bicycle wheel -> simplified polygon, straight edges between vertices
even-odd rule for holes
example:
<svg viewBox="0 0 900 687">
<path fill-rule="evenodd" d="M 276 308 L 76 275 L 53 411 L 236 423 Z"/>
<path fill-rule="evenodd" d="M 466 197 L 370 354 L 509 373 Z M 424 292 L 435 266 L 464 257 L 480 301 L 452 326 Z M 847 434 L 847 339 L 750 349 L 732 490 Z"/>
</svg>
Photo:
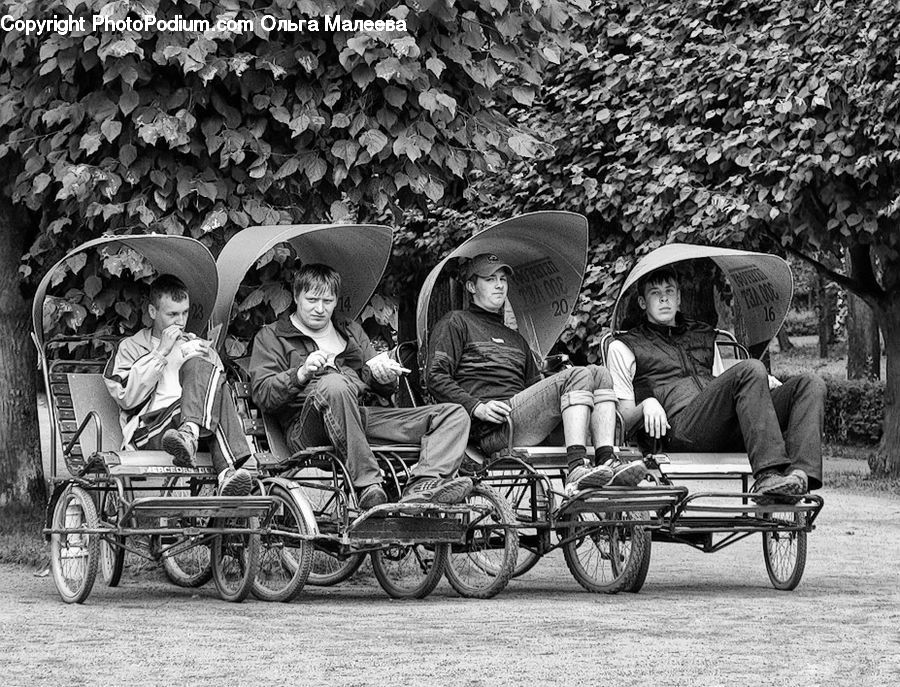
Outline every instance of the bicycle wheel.
<svg viewBox="0 0 900 687">
<path fill-rule="evenodd" d="M 380 585 L 389 596 L 396 599 L 424 598 L 434 590 L 443 575 L 447 558 L 448 544 L 427 545 L 421 544 L 413 545 L 393 545 L 371 552 L 373 572 Z"/>
<path fill-rule="evenodd" d="M 469 520 L 465 544 L 452 546 L 445 573 L 448 581 L 456 592 L 464 597 L 485 599 L 495 596 L 506 586 L 515 569 L 519 548 L 518 532 L 516 528 L 516 516 L 508 501 L 487 485 L 478 484 L 465 502 L 477 508 L 477 512 L 467 516 Z"/>
<path fill-rule="evenodd" d="M 242 532 L 216 535 L 212 546 L 212 576 L 222 599 L 231 602 L 242 602 L 251 591 L 258 570 L 260 550 L 259 535 Z M 259 517 L 253 516 L 245 519 L 221 518 L 213 518 L 213 527 L 245 527 L 250 530 L 259 528 Z"/>
<path fill-rule="evenodd" d="M 763 532 L 763 552 L 768 576 L 774 588 L 786 591 L 794 590 L 802 578 L 805 568 L 807 553 L 807 532 L 802 530 L 792 531 L 772 531 Z M 799 512 L 768 513 L 765 518 L 783 522 L 790 527 L 804 527 L 806 514 Z"/>
<path fill-rule="evenodd" d="M 101 575 L 107 586 L 112 587 L 118 586 L 124 568 L 125 550 L 125 537 L 109 534 L 101 538 L 99 546 L 100 556 L 100 567 Z M 101 498 L 100 516 L 104 522 L 108 523 L 115 527 L 119 527 L 119 511 L 120 499 L 117 491 L 104 491 Z"/>
<path fill-rule="evenodd" d="M 274 485 L 268 494 L 277 501 L 275 514 L 270 524 L 270 532 L 260 536 L 260 558 L 259 569 L 254 580 L 252 592 L 260 600 L 289 602 L 300 592 L 308 577 L 312 563 L 314 551 L 312 541 L 297 539 L 283 535 L 288 534 L 310 535 L 312 531 L 291 491 Z"/>
<path fill-rule="evenodd" d="M 627 589 L 633 590 L 643 564 L 644 556 L 649 557 L 650 550 L 648 544 L 650 536 L 641 526 L 626 524 L 604 524 L 608 520 L 639 519 L 636 515 L 625 513 L 600 514 L 589 512 L 580 512 L 575 517 L 582 524 L 572 525 L 564 530 L 565 542 L 563 546 L 564 558 L 571 573 L 581 586 L 591 592 L 614 593 Z"/>
<path fill-rule="evenodd" d="M 526 471 L 515 473 L 522 479 L 507 483 L 503 482 L 499 483 L 494 487 L 509 503 L 515 515 L 518 526 L 520 548 L 511 578 L 515 578 L 525 574 L 535 566 L 542 556 L 538 552 L 527 548 L 522 548 L 524 539 L 530 539 L 537 542 L 541 535 L 539 529 L 523 528 L 523 526 L 535 521 L 535 509 L 538 521 L 546 520 L 548 503 L 546 488 L 543 481 L 539 479 L 529 480 Z M 533 492 L 531 486 L 533 481 L 534 487 Z M 501 475 L 508 474 L 505 470 Z"/>
<path fill-rule="evenodd" d="M 66 529 L 66 532 L 52 533 L 50 542 L 51 568 L 55 584 L 63 600 L 68 603 L 83 603 L 90 593 L 95 580 L 98 566 L 100 536 L 78 531 L 82 529 L 97 528 L 99 523 L 96 507 L 89 494 L 79 486 L 71 485 L 62 494 L 55 505 L 52 518 L 52 529 Z"/>
<path fill-rule="evenodd" d="M 212 579 L 211 535 L 199 535 L 185 536 L 172 534 L 159 536 L 158 543 L 167 547 L 161 558 L 163 569 L 168 579 L 175 585 L 186 588 L 196 588 L 204 585 Z M 163 492 L 164 496 L 211 496 L 216 494 L 216 487 L 212 482 L 191 480 L 188 484 L 176 483 Z M 186 517 L 168 518 L 165 524 L 173 527 L 196 528 L 205 528 L 210 518 Z"/>
</svg>

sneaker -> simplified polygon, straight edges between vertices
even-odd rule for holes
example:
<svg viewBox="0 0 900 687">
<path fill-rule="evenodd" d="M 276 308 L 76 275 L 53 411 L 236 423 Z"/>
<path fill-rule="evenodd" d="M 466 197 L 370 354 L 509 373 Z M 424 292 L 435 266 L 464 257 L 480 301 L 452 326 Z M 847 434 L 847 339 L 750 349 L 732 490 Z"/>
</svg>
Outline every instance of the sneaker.
<svg viewBox="0 0 900 687">
<path fill-rule="evenodd" d="M 251 493 L 252 485 L 252 476 L 248 470 L 241 468 L 237 469 L 230 467 L 222 471 L 218 476 L 219 492 L 220 496 L 247 496 Z"/>
<path fill-rule="evenodd" d="M 566 480 L 565 490 L 566 496 L 571 496 L 583 489 L 604 487 L 610 484 L 613 477 L 613 470 L 607 465 L 590 466 L 580 465 L 573 468 L 569 473 Z"/>
<path fill-rule="evenodd" d="M 792 469 L 788 476 L 798 482 L 799 486 L 799 494 L 805 494 L 809 492 L 808 483 L 808 477 L 804 470 L 798 469 Z"/>
<path fill-rule="evenodd" d="M 455 478 L 420 478 L 413 481 L 404 488 L 400 501 L 402 503 L 412 503 L 427 502 L 443 504 L 455 504 L 463 502 L 470 494 L 474 486 L 471 477 L 457 477 Z"/>
<path fill-rule="evenodd" d="M 372 484 L 361 489 L 358 498 L 358 506 L 361 511 L 365 511 L 388 502 L 387 494 L 380 484 Z"/>
<path fill-rule="evenodd" d="M 793 470 L 787 474 L 783 474 L 774 469 L 764 471 L 758 475 L 750 490 L 754 495 L 753 500 L 760 505 L 767 505 L 775 503 L 787 503 L 792 504 L 798 502 L 801 496 L 806 490 L 806 474 L 799 470 L 795 475 Z"/>
<path fill-rule="evenodd" d="M 647 474 L 647 468 L 642 460 L 637 460 L 627 463 L 615 458 L 605 463 L 612 471 L 613 475 L 610 486 L 636 486 L 646 478 Z"/>
<path fill-rule="evenodd" d="M 177 429 L 169 429 L 164 433 L 162 441 L 163 450 L 173 456 L 173 464 L 178 467 L 187 468 L 195 467 L 193 460 L 197 450 L 197 437 L 187 428 L 184 423 Z"/>
</svg>

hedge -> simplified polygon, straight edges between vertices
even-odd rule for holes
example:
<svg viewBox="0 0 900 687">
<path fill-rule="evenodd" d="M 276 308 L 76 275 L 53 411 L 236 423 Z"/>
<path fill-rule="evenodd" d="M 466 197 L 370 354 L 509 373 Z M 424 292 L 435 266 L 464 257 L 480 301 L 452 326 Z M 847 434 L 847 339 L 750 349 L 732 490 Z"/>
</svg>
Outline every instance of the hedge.
<svg viewBox="0 0 900 687">
<path fill-rule="evenodd" d="M 847 380 L 824 376 L 827 387 L 825 415 L 825 437 L 827 441 L 836 443 L 874 445 L 878 443 L 882 434 L 884 383 L 864 380 Z"/>
</svg>

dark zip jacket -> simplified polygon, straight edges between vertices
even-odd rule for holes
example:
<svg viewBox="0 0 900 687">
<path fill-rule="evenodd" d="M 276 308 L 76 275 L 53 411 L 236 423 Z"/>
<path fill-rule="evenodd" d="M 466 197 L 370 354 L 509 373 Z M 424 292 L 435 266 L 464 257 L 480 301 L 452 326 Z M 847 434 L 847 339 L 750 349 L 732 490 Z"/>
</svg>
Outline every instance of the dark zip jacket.
<svg viewBox="0 0 900 687">
<path fill-rule="evenodd" d="M 636 367 L 634 381 L 635 403 L 639 404 L 647 398 L 654 397 L 660 402 L 669 418 L 673 418 L 691 402 L 713 379 L 712 373 L 716 333 L 714 328 L 705 323 L 685 318 L 679 312 L 672 327 L 657 325 L 645 320 L 641 325 L 616 337 L 630 348 L 635 356 Z"/>
<path fill-rule="evenodd" d="M 254 402 L 264 411 L 274 413 L 285 428 L 300 412 L 306 398 L 316 386 L 319 377 L 315 377 L 303 386 L 298 382 L 297 373 L 310 353 L 319 349 L 315 341 L 297 329 L 287 313 L 275 322 L 261 328 L 254 339 L 250 363 L 251 391 Z M 396 385 L 382 385 L 375 380 L 365 362 L 375 356 L 376 352 L 362 326 L 355 322 L 334 317 L 334 326 L 347 342 L 346 349 L 334 359 L 338 372 L 349 378 L 358 390 L 360 396 L 368 389 L 386 398 L 393 392 Z"/>
</svg>

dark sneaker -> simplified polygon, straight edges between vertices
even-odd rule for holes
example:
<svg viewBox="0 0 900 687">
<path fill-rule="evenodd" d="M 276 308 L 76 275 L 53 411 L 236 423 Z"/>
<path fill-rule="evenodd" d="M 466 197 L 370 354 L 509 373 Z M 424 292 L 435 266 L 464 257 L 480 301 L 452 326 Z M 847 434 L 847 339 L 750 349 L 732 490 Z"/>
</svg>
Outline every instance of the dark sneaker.
<svg viewBox="0 0 900 687">
<path fill-rule="evenodd" d="M 445 504 L 455 504 L 463 502 L 471 492 L 474 486 L 471 477 L 457 477 L 455 478 L 420 478 L 407 485 L 404 489 L 400 501 L 402 503 L 412 503 L 425 502 Z"/>
<path fill-rule="evenodd" d="M 219 494 L 222 496 L 247 496 L 251 493 L 252 485 L 252 476 L 247 470 L 228 467 L 220 473 L 218 478 L 219 488 Z"/>
<path fill-rule="evenodd" d="M 596 488 L 608 486 L 613 478 L 613 470 L 607 465 L 590 466 L 580 465 L 572 469 L 569 473 L 566 480 L 565 490 L 566 496 L 571 496 L 583 489 Z"/>
<path fill-rule="evenodd" d="M 382 505 L 388 502 L 387 494 L 380 484 L 373 484 L 365 487 L 359 492 L 358 505 L 360 510 L 363 511 Z"/>
<path fill-rule="evenodd" d="M 749 491 L 754 494 L 753 500 L 760 505 L 767 505 L 775 503 L 785 503 L 792 504 L 798 502 L 802 494 L 806 492 L 805 473 L 798 471 L 802 476 L 791 473 L 784 475 L 775 470 L 768 470 L 760 473 Z"/>
<path fill-rule="evenodd" d="M 809 492 L 808 483 L 808 477 L 804 470 L 798 469 L 792 469 L 788 475 L 791 478 L 797 481 L 800 490 L 799 494 L 805 494 Z"/>
<path fill-rule="evenodd" d="M 630 462 L 623 462 L 618 459 L 614 459 L 605 463 L 612 471 L 613 475 L 610 486 L 636 486 L 646 478 L 647 474 L 647 468 L 642 460 L 637 460 Z"/>
<path fill-rule="evenodd" d="M 194 467 L 194 459 L 197 449 L 197 439 L 192 432 L 187 429 L 183 425 L 177 429 L 169 429 L 164 433 L 162 441 L 163 450 L 173 456 L 173 464 L 178 467 L 186 468 L 190 468 Z"/>
</svg>

